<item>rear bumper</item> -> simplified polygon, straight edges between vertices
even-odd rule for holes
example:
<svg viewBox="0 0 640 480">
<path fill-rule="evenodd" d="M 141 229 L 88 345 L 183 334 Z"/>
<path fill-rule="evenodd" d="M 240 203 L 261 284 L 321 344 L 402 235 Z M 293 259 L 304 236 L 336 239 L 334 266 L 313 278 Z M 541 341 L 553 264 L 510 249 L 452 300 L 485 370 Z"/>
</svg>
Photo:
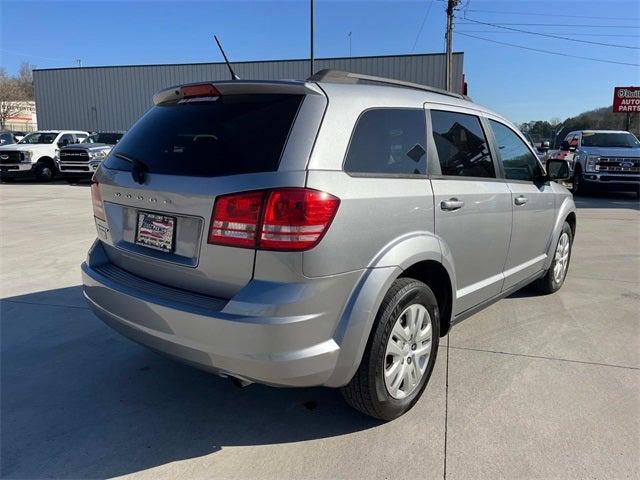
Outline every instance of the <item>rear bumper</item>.
<svg viewBox="0 0 640 480">
<path fill-rule="evenodd" d="M 101 244 L 98 240 L 91 249 L 87 262 L 82 264 L 83 290 L 88 303 L 98 317 L 121 334 L 143 345 L 192 365 L 215 373 L 235 376 L 250 381 L 279 386 L 308 386 L 327 385 L 338 363 L 340 347 L 333 337 L 345 304 L 362 272 L 356 272 L 308 280 L 298 284 L 274 284 L 253 280 L 229 301 L 196 295 L 160 285 L 133 276 L 108 263 Z M 347 383 L 349 379 L 331 379 L 331 386 Z"/>
</svg>

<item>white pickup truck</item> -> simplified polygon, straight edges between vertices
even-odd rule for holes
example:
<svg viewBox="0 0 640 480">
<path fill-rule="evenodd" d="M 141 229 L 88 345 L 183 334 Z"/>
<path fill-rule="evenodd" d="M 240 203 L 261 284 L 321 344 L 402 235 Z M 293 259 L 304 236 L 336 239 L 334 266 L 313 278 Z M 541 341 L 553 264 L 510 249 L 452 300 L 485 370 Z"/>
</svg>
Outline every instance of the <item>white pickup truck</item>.
<svg viewBox="0 0 640 480">
<path fill-rule="evenodd" d="M 56 175 L 57 171 L 54 159 L 59 149 L 70 144 L 81 142 L 88 137 L 89 133 L 85 131 L 63 130 L 51 130 L 49 131 L 38 131 L 30 133 L 17 143 L 0 147 L 0 180 L 5 181 L 20 177 L 34 177 L 40 181 L 49 181 Z"/>
</svg>

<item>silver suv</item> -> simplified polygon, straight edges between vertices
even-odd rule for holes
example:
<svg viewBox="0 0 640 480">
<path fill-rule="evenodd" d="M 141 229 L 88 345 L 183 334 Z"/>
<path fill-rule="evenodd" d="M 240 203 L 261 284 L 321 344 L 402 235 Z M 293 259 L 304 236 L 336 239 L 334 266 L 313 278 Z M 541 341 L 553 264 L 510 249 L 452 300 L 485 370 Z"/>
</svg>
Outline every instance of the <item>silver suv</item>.
<svg viewBox="0 0 640 480">
<path fill-rule="evenodd" d="M 406 412 L 418 400 L 432 372 L 440 339 L 452 325 L 532 282 L 548 294 L 561 288 L 567 272 L 576 225 L 575 207 L 571 194 L 554 180 L 570 176 L 565 160 L 550 161 L 546 173 L 525 138 L 507 120 L 461 96 L 418 85 L 336 71 L 323 71 L 305 81 L 236 81 L 178 86 L 156 94 L 153 106 L 117 144 L 95 174 L 92 195 L 98 237 L 82 266 L 85 297 L 96 314 L 118 332 L 152 349 L 243 384 L 257 382 L 277 386 L 339 386 L 350 405 L 373 417 L 390 420 Z"/>
</svg>

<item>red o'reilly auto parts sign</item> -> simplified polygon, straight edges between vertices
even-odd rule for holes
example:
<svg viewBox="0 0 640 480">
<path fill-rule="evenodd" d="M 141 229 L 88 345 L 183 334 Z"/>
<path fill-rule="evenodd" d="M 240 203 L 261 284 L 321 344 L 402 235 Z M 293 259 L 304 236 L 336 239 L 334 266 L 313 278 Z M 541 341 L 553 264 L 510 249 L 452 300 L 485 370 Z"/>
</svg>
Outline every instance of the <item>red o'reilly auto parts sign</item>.
<svg viewBox="0 0 640 480">
<path fill-rule="evenodd" d="M 613 112 L 617 113 L 624 112 L 640 112 L 640 87 L 615 87 L 614 91 L 613 108 Z"/>
</svg>

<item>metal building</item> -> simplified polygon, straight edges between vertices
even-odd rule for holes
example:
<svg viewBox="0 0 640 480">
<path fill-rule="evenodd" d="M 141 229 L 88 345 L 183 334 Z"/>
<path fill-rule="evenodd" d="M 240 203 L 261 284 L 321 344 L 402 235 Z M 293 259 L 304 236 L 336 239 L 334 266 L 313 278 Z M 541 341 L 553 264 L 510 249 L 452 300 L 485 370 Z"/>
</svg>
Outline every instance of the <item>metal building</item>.
<svg viewBox="0 0 640 480">
<path fill-rule="evenodd" d="M 40 69 L 33 71 L 38 125 L 39 129 L 73 129 L 97 131 L 114 130 L 127 130 L 152 104 L 152 95 L 163 88 L 185 83 L 229 79 L 229 73 L 224 63 L 200 63 L 196 64 L 176 64 Z M 334 58 L 316 59 L 315 70 L 330 68 L 399 79 L 441 88 L 445 88 L 445 54 L 422 54 L 415 55 Z M 272 80 L 277 79 L 303 79 L 309 76 L 309 59 L 276 61 L 233 62 L 233 68 L 242 79 Z M 463 76 L 463 53 L 454 53 L 453 84 L 458 91 L 462 88 Z"/>
</svg>

